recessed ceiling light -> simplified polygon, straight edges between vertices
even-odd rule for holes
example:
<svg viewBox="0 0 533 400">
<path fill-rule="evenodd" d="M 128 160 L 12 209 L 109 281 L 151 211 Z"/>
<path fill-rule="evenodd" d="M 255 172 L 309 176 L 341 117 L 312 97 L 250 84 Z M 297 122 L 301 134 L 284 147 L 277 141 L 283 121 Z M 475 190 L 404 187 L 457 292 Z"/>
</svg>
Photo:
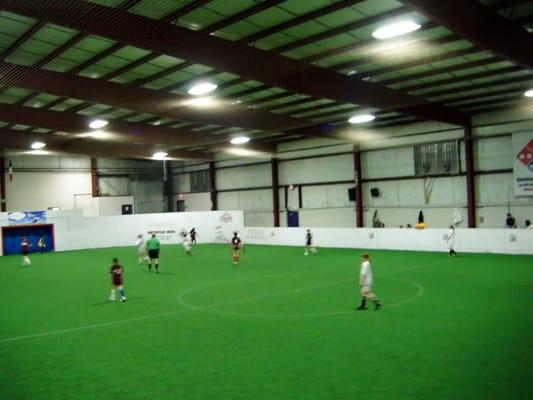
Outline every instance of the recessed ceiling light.
<svg viewBox="0 0 533 400">
<path fill-rule="evenodd" d="M 92 129 L 100 129 L 108 125 L 108 121 L 103 119 L 94 119 L 96 120 L 92 120 L 89 124 L 89 127 Z"/>
<path fill-rule="evenodd" d="M 186 106 L 197 107 L 212 107 L 216 106 L 220 103 L 212 97 L 201 97 L 197 98 L 193 98 L 182 102 L 182 105 Z"/>
<path fill-rule="evenodd" d="M 232 138 L 230 142 L 235 145 L 243 144 L 249 142 L 250 140 L 250 138 L 245 136 L 238 136 L 233 138 Z"/>
<path fill-rule="evenodd" d="M 153 154 L 152 158 L 156 160 L 163 160 L 167 157 L 168 153 L 164 152 L 157 152 Z"/>
<path fill-rule="evenodd" d="M 80 137 L 85 138 L 89 138 L 101 140 L 111 139 L 114 136 L 109 132 L 101 130 L 96 130 L 77 135 Z"/>
<path fill-rule="evenodd" d="M 45 143 L 41 142 L 34 142 L 31 144 L 31 148 L 35 150 L 38 150 L 43 148 L 47 145 Z"/>
<path fill-rule="evenodd" d="M 360 115 L 354 116 L 349 119 L 348 122 L 352 124 L 359 124 L 369 122 L 374 120 L 375 118 L 375 116 L 371 114 L 362 114 Z"/>
<path fill-rule="evenodd" d="M 393 23 L 382 27 L 376 30 L 372 34 L 372 36 L 378 39 L 387 39 L 395 37 L 409 33 L 417 30 L 422 26 L 411 21 L 401 21 L 399 22 Z"/>
<path fill-rule="evenodd" d="M 200 82 L 188 90 L 189 95 L 199 96 L 204 95 L 213 91 L 217 88 L 217 85 L 211 82 Z"/>
<path fill-rule="evenodd" d="M 533 89 L 529 89 L 531 90 L 528 90 L 523 94 L 527 97 L 533 97 Z"/>
<path fill-rule="evenodd" d="M 42 150 L 29 150 L 31 151 L 26 151 L 25 154 L 38 155 L 47 155 L 52 154 L 48 151 Z"/>
</svg>

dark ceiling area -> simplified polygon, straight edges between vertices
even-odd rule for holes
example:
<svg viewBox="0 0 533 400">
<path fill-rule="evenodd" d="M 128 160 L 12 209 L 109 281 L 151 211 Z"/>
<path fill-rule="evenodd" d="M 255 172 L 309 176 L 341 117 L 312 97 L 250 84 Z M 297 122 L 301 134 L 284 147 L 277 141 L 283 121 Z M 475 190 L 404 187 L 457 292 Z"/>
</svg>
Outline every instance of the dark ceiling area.
<svg viewBox="0 0 533 400">
<path fill-rule="evenodd" d="M 26 150 L 36 141 L 46 143 L 46 151 L 108 157 L 150 159 L 155 152 L 166 152 L 169 159 L 211 160 L 217 151 L 246 150 L 252 155 L 273 153 L 277 143 L 308 137 L 342 138 L 342 132 L 359 127 L 380 129 L 424 121 L 436 121 L 457 126 L 468 126 L 473 114 L 527 105 L 533 111 L 532 100 L 523 94 L 533 88 L 533 1 L 514 0 L 452 1 L 420 0 L 241 0 L 237 1 L 219 0 L 0 0 L 0 147 Z M 417 27 L 398 36 L 383 39 L 376 33 L 381 29 L 408 23 Z M 206 82 L 217 86 L 206 96 L 190 95 L 191 88 Z M 96 118 L 109 122 L 102 130 L 93 130 L 87 125 Z M 371 115 L 373 119 L 361 125 L 351 125 L 349 118 Z M 229 142 L 238 135 L 252 139 L 246 144 L 234 145 Z"/>
</svg>

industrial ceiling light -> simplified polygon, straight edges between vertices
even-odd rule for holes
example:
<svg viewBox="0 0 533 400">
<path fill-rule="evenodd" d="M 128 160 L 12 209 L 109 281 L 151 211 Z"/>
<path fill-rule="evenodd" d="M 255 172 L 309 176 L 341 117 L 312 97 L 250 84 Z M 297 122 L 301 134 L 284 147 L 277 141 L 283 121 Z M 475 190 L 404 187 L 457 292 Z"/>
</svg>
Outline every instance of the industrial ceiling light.
<svg viewBox="0 0 533 400">
<path fill-rule="evenodd" d="M 387 39 L 395 37 L 409 33 L 417 30 L 422 26 L 411 21 L 401 21 L 399 22 L 393 23 L 382 27 L 376 30 L 372 34 L 372 36 L 378 39 Z"/>
<path fill-rule="evenodd" d="M 153 154 L 152 158 L 156 160 L 163 160 L 167 157 L 168 153 L 164 152 L 157 152 Z"/>
<path fill-rule="evenodd" d="M 246 143 L 250 141 L 250 138 L 246 136 L 238 136 L 233 138 L 232 138 L 230 142 L 235 145 L 238 145 Z"/>
<path fill-rule="evenodd" d="M 37 150 L 44 148 L 46 145 L 45 143 L 37 141 L 32 143 L 31 146 L 32 149 Z"/>
<path fill-rule="evenodd" d="M 359 124 L 369 122 L 374 120 L 375 118 L 375 116 L 371 114 L 360 114 L 362 115 L 358 115 L 351 117 L 348 121 L 349 123 L 354 124 Z"/>
<path fill-rule="evenodd" d="M 533 89 L 529 89 L 531 90 L 528 90 L 523 94 L 527 97 L 533 97 Z"/>
<path fill-rule="evenodd" d="M 94 119 L 96 120 L 92 120 L 89 124 L 89 127 L 92 129 L 100 129 L 108 125 L 108 121 L 103 119 Z"/>
<path fill-rule="evenodd" d="M 207 94 L 213 91 L 217 88 L 217 85 L 211 82 L 200 82 L 189 89 L 188 92 L 191 95 L 195 96 L 199 96 Z"/>
</svg>

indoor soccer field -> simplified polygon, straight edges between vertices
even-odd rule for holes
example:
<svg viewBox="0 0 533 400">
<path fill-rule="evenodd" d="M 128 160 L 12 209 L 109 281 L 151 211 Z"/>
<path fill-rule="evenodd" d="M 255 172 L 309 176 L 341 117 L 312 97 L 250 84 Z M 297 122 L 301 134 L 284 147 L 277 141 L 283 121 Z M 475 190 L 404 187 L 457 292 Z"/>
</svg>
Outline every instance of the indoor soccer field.
<svg viewBox="0 0 533 400">
<path fill-rule="evenodd" d="M 386 305 L 382 310 L 354 311 L 359 301 L 357 282 L 360 250 L 320 248 L 318 254 L 305 257 L 301 248 L 287 247 L 248 246 L 239 266 L 232 265 L 228 245 L 199 245 L 190 258 L 177 246 L 163 247 L 161 273 L 148 272 L 147 267 L 137 265 L 135 248 L 116 248 L 32 255 L 32 267 L 22 268 L 20 255 L 0 258 L 0 292 L 2 296 L 0 319 L 0 399 L 403 399 L 532 399 L 532 355 L 533 256 L 461 254 L 454 260 L 443 253 L 380 251 L 371 252 L 376 292 Z M 118 256 L 124 264 L 127 303 L 109 302 L 110 279 L 108 269 L 113 256 Z"/>
</svg>

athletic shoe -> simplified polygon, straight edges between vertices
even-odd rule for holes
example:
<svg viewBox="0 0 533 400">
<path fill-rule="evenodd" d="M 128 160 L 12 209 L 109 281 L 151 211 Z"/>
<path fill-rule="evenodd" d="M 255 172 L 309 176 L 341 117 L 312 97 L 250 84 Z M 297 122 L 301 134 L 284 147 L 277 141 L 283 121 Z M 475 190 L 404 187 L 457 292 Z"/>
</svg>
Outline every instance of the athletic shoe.
<svg viewBox="0 0 533 400">
<path fill-rule="evenodd" d="M 357 310 L 365 310 L 368 308 L 365 306 L 360 306 L 355 309 Z"/>
<path fill-rule="evenodd" d="M 383 303 L 380 301 L 379 301 L 375 303 L 375 310 L 378 310 L 383 307 Z"/>
<path fill-rule="evenodd" d="M 117 299 L 114 297 L 110 297 L 109 299 L 110 301 L 114 301 Z"/>
<path fill-rule="evenodd" d="M 126 297 L 121 297 L 120 301 L 123 302 L 127 301 L 126 300 Z"/>
</svg>

